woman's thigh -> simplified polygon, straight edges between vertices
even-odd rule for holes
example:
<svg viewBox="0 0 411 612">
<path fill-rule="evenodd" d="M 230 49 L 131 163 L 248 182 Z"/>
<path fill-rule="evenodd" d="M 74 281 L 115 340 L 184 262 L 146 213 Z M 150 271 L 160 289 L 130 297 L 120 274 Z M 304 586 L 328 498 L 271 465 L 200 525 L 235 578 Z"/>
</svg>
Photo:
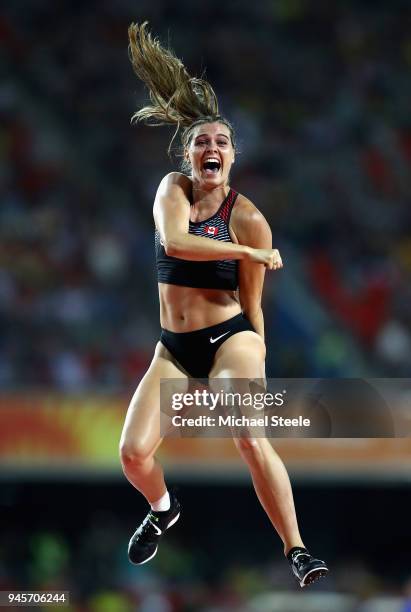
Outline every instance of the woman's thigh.
<svg viewBox="0 0 411 612">
<path fill-rule="evenodd" d="M 265 345 L 262 339 L 257 333 L 250 331 L 244 331 L 233 335 L 226 340 L 219 348 L 215 356 L 213 366 L 209 375 L 210 378 L 236 378 L 265 379 Z"/>
<path fill-rule="evenodd" d="M 123 452 L 140 455 L 145 455 L 155 451 L 162 439 L 160 428 L 160 380 L 165 379 L 178 379 L 178 388 L 179 392 L 185 392 L 188 386 L 188 377 L 175 363 L 169 351 L 159 342 L 156 347 L 154 356 L 149 368 L 137 388 L 133 396 L 128 409 L 122 433 L 120 445 Z"/>
<path fill-rule="evenodd" d="M 265 388 L 265 346 L 261 337 L 254 332 L 245 331 L 234 335 L 221 345 L 216 355 L 213 367 L 210 373 L 210 386 L 215 392 L 224 391 L 239 394 L 243 397 L 263 392 Z M 264 427 L 255 426 L 251 427 L 233 427 L 231 431 L 236 446 L 241 450 L 251 450 L 255 452 L 257 445 L 257 438 L 266 436 Z M 250 417 L 262 416 L 258 413 L 251 406 L 245 409 L 239 408 L 233 413 L 240 417 L 244 413 Z"/>
</svg>

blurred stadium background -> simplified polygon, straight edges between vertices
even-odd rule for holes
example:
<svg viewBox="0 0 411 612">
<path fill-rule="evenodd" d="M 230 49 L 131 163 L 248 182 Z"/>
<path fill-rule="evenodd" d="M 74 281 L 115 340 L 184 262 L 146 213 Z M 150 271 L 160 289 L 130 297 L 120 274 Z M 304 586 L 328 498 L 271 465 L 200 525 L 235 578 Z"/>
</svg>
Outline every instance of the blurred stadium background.
<svg viewBox="0 0 411 612">
<path fill-rule="evenodd" d="M 167 440 L 160 452 L 170 483 L 179 484 L 184 518 L 169 535 L 154 562 L 138 569 L 128 564 L 125 553 L 129 535 L 147 511 L 144 502 L 123 477 L 117 455 L 117 443 L 128 400 L 148 364 L 159 330 L 153 247 L 152 200 L 160 178 L 179 164 L 166 158 L 170 130 L 129 126 L 129 117 L 147 96 L 133 75 L 127 56 L 127 25 L 148 19 L 154 32 L 170 44 L 194 74 L 206 73 L 220 97 L 222 109 L 237 127 L 241 150 L 231 183 L 254 201 L 267 217 L 285 263 L 284 271 L 267 277 L 264 304 L 268 349 L 267 374 L 272 377 L 409 377 L 411 362 L 411 7 L 408 1 L 238 0 L 195 2 L 186 0 L 92 1 L 19 0 L 3 5 L 0 14 L 1 71 L 0 96 L 0 388 L 0 590 L 71 590 L 73 612 L 405 612 L 411 610 L 410 440 L 280 440 L 276 446 L 291 471 L 303 538 L 332 568 L 328 579 L 301 594 L 282 557 L 281 545 L 257 501 L 245 471 L 229 441 Z"/>
</svg>

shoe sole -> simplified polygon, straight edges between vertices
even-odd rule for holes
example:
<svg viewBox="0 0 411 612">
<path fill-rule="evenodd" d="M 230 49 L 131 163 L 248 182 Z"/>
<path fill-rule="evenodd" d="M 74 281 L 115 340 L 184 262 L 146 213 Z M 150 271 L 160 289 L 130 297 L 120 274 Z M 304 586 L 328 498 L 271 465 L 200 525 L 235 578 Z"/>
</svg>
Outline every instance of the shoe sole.
<svg viewBox="0 0 411 612">
<path fill-rule="evenodd" d="M 304 588 L 312 584 L 328 574 L 329 568 L 323 567 L 321 568 L 315 568 L 309 571 L 299 583 L 301 588 Z"/>
<path fill-rule="evenodd" d="M 148 562 L 154 558 L 157 553 L 158 549 L 158 545 L 157 545 L 155 550 L 151 556 L 146 559 L 142 561 L 137 563 L 130 560 L 130 562 L 134 565 L 142 565 Z M 172 520 L 167 526 L 162 533 L 161 536 L 172 526 L 176 523 L 180 516 L 180 511 Z"/>
</svg>

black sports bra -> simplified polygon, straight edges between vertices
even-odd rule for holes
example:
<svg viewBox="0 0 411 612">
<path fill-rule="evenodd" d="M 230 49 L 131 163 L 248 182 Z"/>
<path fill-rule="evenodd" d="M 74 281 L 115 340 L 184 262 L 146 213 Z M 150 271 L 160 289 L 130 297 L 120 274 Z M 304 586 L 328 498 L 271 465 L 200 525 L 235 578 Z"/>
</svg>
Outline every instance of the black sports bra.
<svg viewBox="0 0 411 612">
<path fill-rule="evenodd" d="M 159 233 L 156 229 L 155 234 L 155 244 L 158 282 L 163 283 L 198 288 L 207 288 L 236 290 L 238 286 L 238 260 L 191 261 L 168 256 L 161 241 Z M 229 224 L 232 210 L 239 194 L 231 189 L 217 211 L 212 217 L 200 222 L 189 222 L 189 233 L 195 235 L 226 242 L 232 242 L 229 231 Z"/>
</svg>

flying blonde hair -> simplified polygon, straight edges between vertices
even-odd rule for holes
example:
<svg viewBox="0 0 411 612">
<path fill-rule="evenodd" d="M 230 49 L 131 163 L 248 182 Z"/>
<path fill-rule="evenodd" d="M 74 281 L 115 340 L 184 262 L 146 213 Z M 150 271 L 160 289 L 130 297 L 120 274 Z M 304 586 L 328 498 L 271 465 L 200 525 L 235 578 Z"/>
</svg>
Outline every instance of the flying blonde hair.
<svg viewBox="0 0 411 612">
<path fill-rule="evenodd" d="M 190 142 L 194 127 L 204 123 L 211 123 L 217 121 L 227 126 L 229 130 L 233 146 L 235 146 L 234 130 L 230 123 L 220 115 L 217 97 L 211 85 L 206 80 L 190 76 L 184 65 L 174 54 L 171 50 L 163 47 L 159 41 L 147 29 L 148 21 L 141 24 L 133 23 L 128 28 L 129 48 L 129 55 L 135 74 L 148 86 L 151 104 L 138 110 L 132 115 L 131 122 L 137 122 L 142 121 L 151 125 L 173 125 L 177 127 L 169 147 L 169 153 L 172 144 L 179 130 L 183 128 L 181 139 L 185 148 Z"/>
</svg>

